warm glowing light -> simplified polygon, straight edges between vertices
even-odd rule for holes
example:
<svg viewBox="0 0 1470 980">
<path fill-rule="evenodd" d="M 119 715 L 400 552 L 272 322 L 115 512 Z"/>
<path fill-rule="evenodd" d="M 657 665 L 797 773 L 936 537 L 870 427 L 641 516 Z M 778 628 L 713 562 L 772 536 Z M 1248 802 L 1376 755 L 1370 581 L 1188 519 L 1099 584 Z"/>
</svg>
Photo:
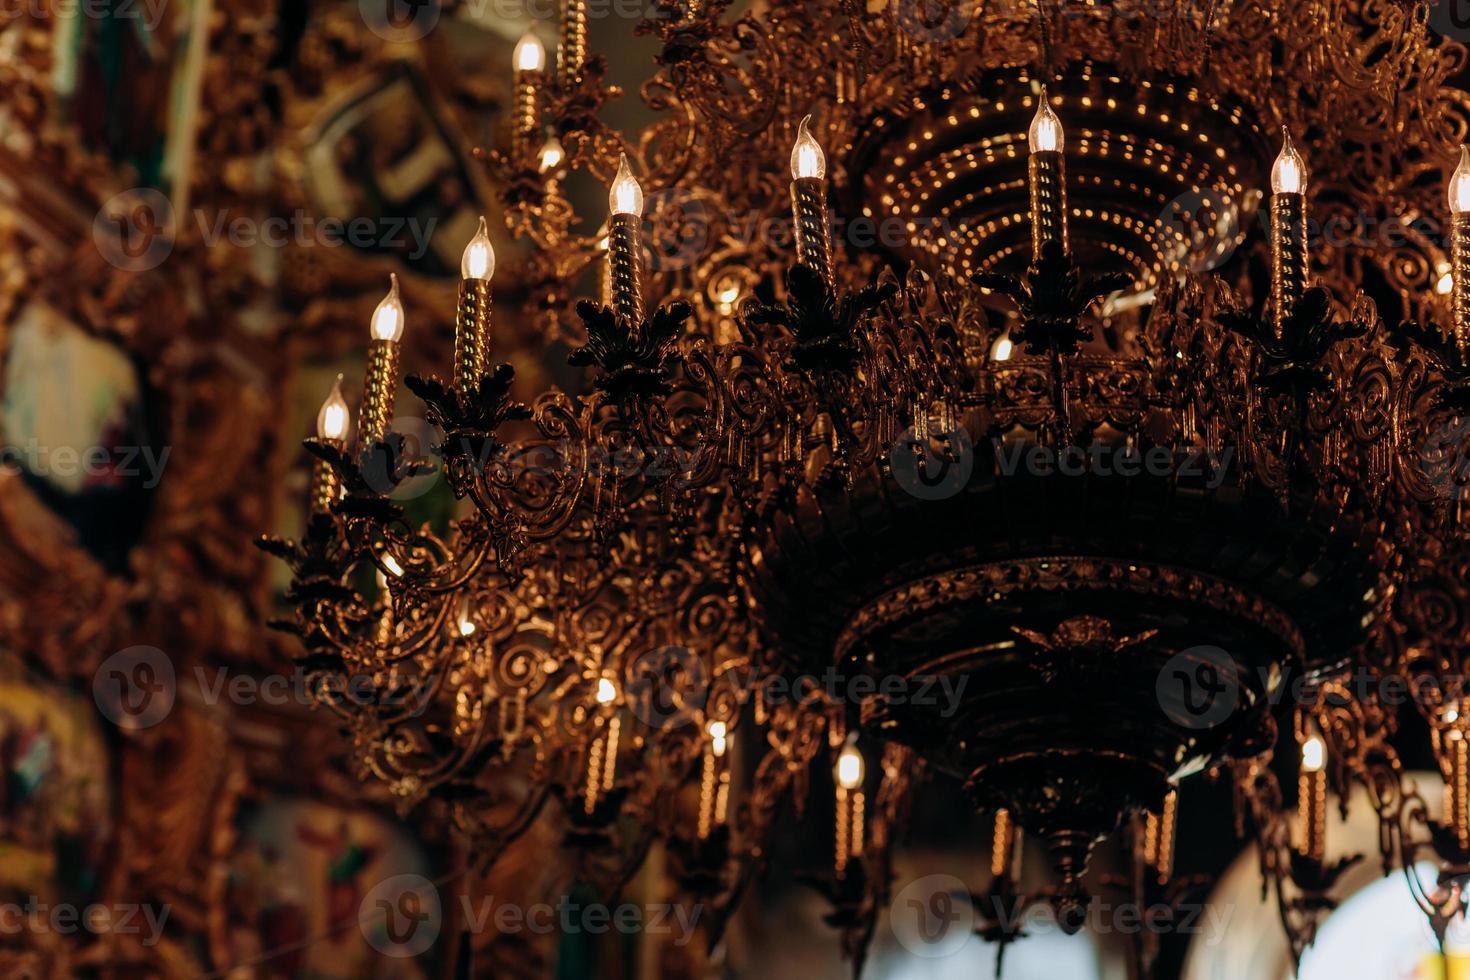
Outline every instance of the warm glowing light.
<svg viewBox="0 0 1470 980">
<path fill-rule="evenodd" d="M 1462 146 L 1459 164 L 1451 177 L 1449 192 L 1449 203 L 1452 213 L 1458 215 L 1470 212 L 1470 147 Z"/>
<path fill-rule="evenodd" d="M 611 186 L 609 196 L 610 210 L 613 215 L 625 214 L 641 217 L 644 209 L 644 198 L 641 186 L 633 175 L 626 155 L 621 155 L 617 174 Z"/>
<path fill-rule="evenodd" d="M 565 150 L 559 139 L 554 135 L 550 135 L 540 149 L 538 157 L 538 165 L 540 173 L 547 173 L 555 170 L 565 161 Z"/>
<path fill-rule="evenodd" d="M 472 635 L 476 630 L 476 624 L 467 618 L 460 618 L 457 625 L 460 635 L 466 637 Z"/>
<path fill-rule="evenodd" d="M 403 334 L 405 319 L 404 309 L 400 300 L 398 282 L 395 274 L 390 274 L 391 284 L 390 291 L 378 305 L 372 315 L 370 331 L 373 339 L 398 343 Z"/>
<path fill-rule="evenodd" d="M 400 577 L 404 574 L 401 566 L 392 555 L 384 554 L 382 557 L 382 566 L 391 574 L 396 577 Z"/>
<path fill-rule="evenodd" d="M 864 776 L 864 762 L 861 754 L 854 744 L 845 746 L 839 755 L 836 766 L 835 774 L 838 785 L 844 789 L 852 790 L 861 786 Z"/>
<path fill-rule="evenodd" d="M 519 41 L 514 49 L 513 58 L 514 69 L 518 72 L 539 72 L 543 70 L 546 60 L 546 52 L 544 46 L 534 33 L 527 32 Z"/>
<path fill-rule="evenodd" d="M 1451 266 L 1447 263 L 1440 263 L 1436 271 L 1439 277 L 1436 283 L 1435 290 L 1439 295 L 1447 295 L 1453 291 L 1454 283 L 1454 276 Z"/>
<path fill-rule="evenodd" d="M 1307 173 L 1305 163 L 1293 144 L 1288 130 L 1283 126 L 1283 147 L 1273 166 L 1271 177 L 1272 190 L 1274 194 L 1301 194 L 1305 192 Z"/>
<path fill-rule="evenodd" d="M 1038 108 L 1029 129 L 1028 139 L 1031 152 L 1061 152 L 1064 147 L 1064 133 L 1060 119 L 1052 109 L 1044 85 L 1038 100 Z"/>
<path fill-rule="evenodd" d="M 807 115 L 800 123 L 797 138 L 791 153 L 791 170 L 793 179 L 815 178 L 822 179 L 826 176 L 826 158 L 823 149 L 810 132 L 811 115 Z"/>
<path fill-rule="evenodd" d="M 496 257 L 487 229 L 486 218 L 480 216 L 477 232 L 467 245 L 463 253 L 461 267 L 461 278 L 468 280 L 489 280 L 494 276 Z"/>
<path fill-rule="evenodd" d="M 1009 331 L 1000 335 L 991 347 L 990 356 L 992 361 L 1002 362 L 1010 360 L 1013 350 L 1013 343 L 1009 336 Z"/>
<path fill-rule="evenodd" d="M 616 686 L 609 678 L 604 677 L 599 679 L 597 689 L 596 698 L 599 704 L 605 705 L 614 702 L 617 698 L 618 693 Z"/>
<path fill-rule="evenodd" d="M 1302 767 L 1304 771 L 1313 773 L 1322 771 L 1325 767 L 1326 759 L 1326 745 L 1320 737 L 1312 736 L 1302 746 Z"/>
<path fill-rule="evenodd" d="M 724 722 L 714 721 L 708 724 L 707 731 L 711 741 L 711 748 L 715 757 L 722 757 L 725 753 L 727 746 L 727 729 Z"/>
<path fill-rule="evenodd" d="M 331 391 L 321 406 L 317 418 L 317 437 L 323 440 L 341 441 L 345 439 L 350 425 L 350 414 L 349 407 L 341 391 L 342 374 L 338 374 Z"/>
</svg>

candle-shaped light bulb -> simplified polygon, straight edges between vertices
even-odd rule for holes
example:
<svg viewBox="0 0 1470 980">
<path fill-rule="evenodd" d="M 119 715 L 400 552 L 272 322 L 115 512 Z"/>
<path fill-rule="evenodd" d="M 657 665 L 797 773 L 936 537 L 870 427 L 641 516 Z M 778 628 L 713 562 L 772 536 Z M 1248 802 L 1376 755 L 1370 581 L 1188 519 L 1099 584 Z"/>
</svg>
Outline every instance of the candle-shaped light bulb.
<svg viewBox="0 0 1470 980">
<path fill-rule="evenodd" d="M 346 438 L 350 425 L 350 410 L 341 390 L 342 374 L 338 374 L 330 392 L 320 408 L 317 418 L 317 435 L 320 440 L 340 442 Z"/>
<path fill-rule="evenodd" d="M 375 340 L 397 343 L 402 338 L 405 322 L 404 309 L 400 298 L 398 282 L 396 274 L 390 274 L 390 290 L 374 311 L 370 325 L 371 336 Z"/>
<path fill-rule="evenodd" d="M 1448 195 L 1452 216 L 1450 232 L 1450 269 L 1442 279 L 1449 278 L 1448 286 L 1439 291 L 1452 293 L 1452 331 L 1456 354 L 1462 364 L 1470 362 L 1470 148 L 1462 146 L 1458 165 L 1451 178 Z"/>
<path fill-rule="evenodd" d="M 1043 85 L 1038 101 L 1038 107 L 1027 134 L 1031 153 L 1046 152 L 1061 152 L 1064 148 L 1064 131 L 1060 119 L 1051 107 L 1046 89 Z"/>
<path fill-rule="evenodd" d="M 542 174 L 553 173 L 558 170 L 565 159 L 565 149 L 559 139 L 554 135 L 550 135 L 543 144 L 538 154 L 538 168 Z"/>
<path fill-rule="evenodd" d="M 997 362 L 1005 362 L 1011 358 L 1013 351 L 1013 342 L 1010 337 L 1009 330 L 999 336 L 993 344 L 990 351 L 990 360 Z"/>
<path fill-rule="evenodd" d="M 1326 807 L 1327 803 L 1326 746 L 1321 738 L 1314 735 L 1302 742 L 1302 762 L 1299 781 L 1298 816 L 1299 828 L 1299 852 L 1308 859 L 1318 863 L 1324 861 L 1326 848 Z"/>
<path fill-rule="evenodd" d="M 1449 188 L 1449 206 L 1452 213 L 1457 216 L 1470 213 L 1470 146 L 1461 146 L 1458 165 L 1451 178 Z"/>
<path fill-rule="evenodd" d="M 516 44 L 513 54 L 513 61 L 514 69 L 518 72 L 539 72 L 544 69 L 546 58 L 546 52 L 544 46 L 537 36 L 531 32 L 527 32 Z"/>
<path fill-rule="evenodd" d="M 827 208 L 826 159 L 822 149 L 810 132 L 811 116 L 807 116 L 800 123 L 790 162 L 793 179 L 791 187 L 795 242 L 798 262 L 818 272 L 827 283 L 831 284 L 834 278 L 831 239 Z"/>
<path fill-rule="evenodd" d="M 632 172 L 627 158 L 625 154 L 620 157 L 618 170 L 609 192 L 610 211 L 612 215 L 630 215 L 641 219 L 644 209 L 644 195 L 640 184 Z"/>
<path fill-rule="evenodd" d="M 856 746 L 849 744 L 843 748 L 838 757 L 835 769 L 835 777 L 839 787 L 846 790 L 853 790 L 861 787 L 864 777 L 864 760 Z"/>
<path fill-rule="evenodd" d="M 724 722 L 714 721 L 708 724 L 707 731 L 711 741 L 711 750 L 715 758 L 723 757 L 727 748 L 727 727 Z"/>
<path fill-rule="evenodd" d="M 599 704 L 605 705 L 613 703 L 617 698 L 617 686 L 608 678 L 604 677 L 599 679 L 596 692 L 596 699 Z"/>
<path fill-rule="evenodd" d="M 1271 186 L 1274 194 L 1304 194 L 1307 182 L 1307 174 L 1305 162 L 1295 147 L 1288 130 L 1283 126 L 1283 147 L 1273 166 L 1271 174 Z"/>
<path fill-rule="evenodd" d="M 1028 181 L 1033 261 L 1040 259 L 1047 246 L 1060 245 L 1063 254 L 1070 252 L 1063 149 L 1064 135 L 1060 119 L 1052 109 L 1046 89 L 1042 87 L 1037 103 L 1037 109 L 1028 132 L 1029 155 L 1028 162 Z"/>
<path fill-rule="evenodd" d="M 350 425 L 350 410 L 341 390 L 342 375 L 338 374 L 330 392 L 320 408 L 316 422 L 316 432 L 319 440 L 339 448 L 345 443 Z M 314 512 L 327 513 L 340 498 L 340 483 L 336 471 L 330 463 L 323 459 L 317 459 L 313 466 L 311 482 L 311 507 Z"/>
<path fill-rule="evenodd" d="M 825 179 L 827 167 L 826 156 L 821 146 L 811 133 L 810 128 L 811 116 L 807 115 L 799 124 L 798 133 L 791 155 L 791 170 L 793 179 Z"/>
<path fill-rule="evenodd" d="M 359 419 L 358 448 L 365 458 L 385 437 L 392 416 L 398 381 L 398 345 L 404 331 L 405 315 L 400 297 L 397 278 L 395 274 L 390 277 L 390 290 L 374 311 L 370 323 L 371 341 L 369 345 L 367 370 Z"/>
<path fill-rule="evenodd" d="M 1272 250 L 1272 323 L 1274 335 L 1278 340 L 1284 337 L 1286 326 L 1297 303 L 1306 291 L 1308 278 L 1308 250 L 1305 193 L 1308 175 L 1304 160 L 1296 149 L 1288 131 L 1283 126 L 1283 147 L 1270 173 L 1273 193 L 1270 234 Z"/>
<path fill-rule="evenodd" d="M 539 88 L 546 59 L 545 47 L 534 34 L 528 32 L 517 44 L 513 52 L 514 84 L 512 115 L 512 129 L 515 154 L 519 163 L 531 167 L 536 161 L 530 158 L 535 149 L 531 141 L 541 129 Z"/>
<path fill-rule="evenodd" d="M 644 302 L 642 292 L 642 249 L 641 232 L 644 198 L 641 186 L 633 174 L 626 155 L 621 155 L 617 172 L 609 191 L 610 210 L 608 267 L 614 308 L 618 319 L 627 329 L 636 329 L 644 321 Z"/>
<path fill-rule="evenodd" d="M 466 246 L 462 255 L 461 270 L 461 277 L 466 280 L 479 280 L 488 281 L 492 279 L 495 269 L 496 257 L 488 232 L 486 219 L 481 215 L 476 233 Z"/>
</svg>

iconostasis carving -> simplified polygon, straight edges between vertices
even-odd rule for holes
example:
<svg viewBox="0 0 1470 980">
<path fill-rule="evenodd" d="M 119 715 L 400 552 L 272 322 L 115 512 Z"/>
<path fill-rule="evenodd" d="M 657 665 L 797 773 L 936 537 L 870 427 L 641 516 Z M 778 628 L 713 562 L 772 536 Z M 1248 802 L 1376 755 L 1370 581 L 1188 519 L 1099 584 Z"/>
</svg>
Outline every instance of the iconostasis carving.
<svg viewBox="0 0 1470 980">
<path fill-rule="evenodd" d="M 136 976 L 429 976 L 454 953 L 388 962 L 358 923 L 360 904 L 377 881 L 408 873 L 442 882 L 447 896 L 529 879 L 551 895 L 571 874 L 545 859 L 508 861 L 488 883 L 426 815 L 411 826 L 352 772 L 336 726 L 289 693 L 266 696 L 265 679 L 290 667 L 280 634 L 265 629 L 282 585 L 267 557 L 249 545 L 261 527 L 299 527 L 308 484 L 300 442 L 335 374 L 362 376 L 354 357 L 390 271 L 399 275 L 412 318 L 408 361 L 441 362 L 449 348 L 458 251 L 491 195 L 472 148 L 488 139 L 508 95 L 485 56 L 511 44 L 467 22 L 417 44 L 391 44 L 367 28 L 354 3 L 303 9 L 256 0 L 195 0 L 159 7 L 160 19 L 121 36 L 59 4 L 0 14 L 0 433 L 0 903 L 132 907 L 138 928 L 25 929 L 0 935 L 0 975 L 41 977 Z M 544 384 L 535 329 L 508 319 L 496 329 L 503 354 L 525 363 L 528 386 Z M 483 936 L 475 944 L 507 973 L 553 956 L 555 939 L 540 936 L 490 952 Z M 439 480 L 416 490 L 421 520 L 452 521 L 456 504 Z M 516 246 L 503 243 L 502 293 L 516 293 Z"/>
</svg>

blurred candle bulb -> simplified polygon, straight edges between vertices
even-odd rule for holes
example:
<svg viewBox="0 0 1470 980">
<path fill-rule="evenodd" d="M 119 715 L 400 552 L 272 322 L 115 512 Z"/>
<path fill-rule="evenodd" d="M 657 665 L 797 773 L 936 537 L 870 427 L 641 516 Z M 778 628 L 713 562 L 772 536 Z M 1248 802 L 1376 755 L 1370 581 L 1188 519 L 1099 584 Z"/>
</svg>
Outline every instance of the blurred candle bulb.
<svg viewBox="0 0 1470 980">
<path fill-rule="evenodd" d="M 404 574 L 402 567 L 392 555 L 384 554 L 382 558 L 382 564 L 390 574 L 396 577 L 400 577 Z M 383 583 L 386 584 L 386 578 Z"/>
<path fill-rule="evenodd" d="M 1064 133 L 1060 119 L 1053 110 L 1045 87 L 1043 85 L 1038 101 L 1038 108 L 1028 131 L 1028 139 L 1031 152 L 1061 152 L 1064 146 Z"/>
<path fill-rule="evenodd" d="M 1457 215 L 1470 213 L 1470 147 L 1462 146 L 1459 164 L 1450 181 L 1449 200 L 1450 210 Z"/>
<path fill-rule="evenodd" d="M 610 189 L 609 196 L 610 210 L 613 215 L 625 214 L 642 217 L 644 207 L 644 195 L 640 184 L 633 175 L 626 155 L 621 155 L 618 170 Z"/>
<path fill-rule="evenodd" d="M 836 777 L 838 785 L 843 789 L 852 790 L 861 786 L 864 776 L 864 762 L 861 754 L 855 745 L 849 744 L 843 748 L 838 758 L 836 768 Z"/>
<path fill-rule="evenodd" d="M 391 284 L 390 291 L 378 305 L 373 313 L 370 330 L 373 339 L 397 343 L 401 339 L 404 328 L 405 316 L 399 293 L 398 281 L 395 274 L 390 274 Z"/>
<path fill-rule="evenodd" d="M 519 41 L 514 49 L 513 60 L 515 70 L 519 72 L 540 72 L 545 67 L 546 55 L 545 48 L 535 34 L 528 32 Z"/>
<path fill-rule="evenodd" d="M 1322 771 L 1325 767 L 1326 759 L 1326 753 L 1325 744 L 1320 737 L 1312 736 L 1302 745 L 1302 767 L 1304 771 L 1313 773 Z"/>
<path fill-rule="evenodd" d="M 791 154 L 791 170 L 793 179 L 825 179 L 827 167 L 826 159 L 823 149 L 810 132 L 811 115 L 807 115 L 800 123 L 797 138 Z"/>
<path fill-rule="evenodd" d="M 559 139 L 554 135 L 550 135 L 539 150 L 539 172 L 544 173 L 553 171 L 560 167 L 565 158 L 565 150 Z"/>
<path fill-rule="evenodd" d="M 596 694 L 597 703 L 605 705 L 615 701 L 617 697 L 617 689 L 614 683 L 609 679 L 604 677 L 599 679 Z"/>
<path fill-rule="evenodd" d="M 467 245 L 462 256 L 461 275 L 464 280 L 489 280 L 494 276 L 496 256 L 488 234 L 486 219 L 480 216 L 477 232 Z"/>
<path fill-rule="evenodd" d="M 1303 159 L 1296 149 L 1287 129 L 1283 126 L 1283 147 L 1272 168 L 1271 181 L 1273 194 L 1301 194 L 1305 192 L 1306 178 L 1306 167 Z"/>
<path fill-rule="evenodd" d="M 715 757 L 723 757 L 727 747 L 727 729 L 724 722 L 714 721 L 708 724 L 707 731 L 711 740 L 711 749 Z"/>
<path fill-rule="evenodd" d="M 1001 362 L 1007 361 L 1011 358 L 1013 350 L 1013 343 L 1009 336 L 1009 331 L 1000 335 L 991 348 L 990 356 L 992 361 Z"/>
<path fill-rule="evenodd" d="M 331 391 L 321 406 L 317 418 L 317 436 L 323 440 L 341 441 L 345 439 L 349 428 L 350 418 L 349 407 L 341 391 L 342 374 L 338 374 Z"/>
</svg>

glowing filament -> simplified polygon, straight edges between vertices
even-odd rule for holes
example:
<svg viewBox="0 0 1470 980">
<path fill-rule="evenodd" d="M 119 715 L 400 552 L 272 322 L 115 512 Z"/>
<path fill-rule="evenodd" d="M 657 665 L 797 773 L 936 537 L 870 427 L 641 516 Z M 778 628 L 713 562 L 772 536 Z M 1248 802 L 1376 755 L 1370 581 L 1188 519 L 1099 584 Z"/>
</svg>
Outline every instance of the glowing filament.
<svg viewBox="0 0 1470 980">
<path fill-rule="evenodd" d="M 826 178 L 826 159 L 823 149 L 810 132 L 811 115 L 807 115 L 800 123 L 797 138 L 791 154 L 791 170 L 793 179 Z"/>
<path fill-rule="evenodd" d="M 390 290 L 376 308 L 371 319 L 370 332 L 373 339 L 396 343 L 402 338 L 405 322 L 405 313 L 401 302 L 396 274 L 390 274 L 391 283 Z"/>
<path fill-rule="evenodd" d="M 627 157 L 623 154 L 620 158 L 618 171 L 610 189 L 609 198 L 610 210 L 613 215 L 625 214 L 641 217 L 644 209 L 644 196 L 641 186 L 632 173 Z"/>
<path fill-rule="evenodd" d="M 1051 107 L 1046 89 L 1043 85 L 1038 102 L 1038 107 L 1029 129 L 1028 140 L 1031 152 L 1061 152 L 1064 147 L 1064 133 L 1060 119 Z"/>
<path fill-rule="evenodd" d="M 317 418 L 317 435 L 321 440 L 341 441 L 345 439 L 350 425 L 350 410 L 341 390 L 342 374 L 338 374 L 331 391 L 321 406 Z"/>
<path fill-rule="evenodd" d="M 467 245 L 462 255 L 461 275 L 464 280 L 489 280 L 493 277 L 496 261 L 495 253 L 487 231 L 486 218 L 480 216 L 477 232 Z"/>
<path fill-rule="evenodd" d="M 1271 177 L 1272 190 L 1274 194 L 1303 194 L 1305 190 L 1307 174 L 1304 161 L 1296 149 L 1287 130 L 1283 126 L 1283 147 L 1273 166 Z"/>
</svg>

